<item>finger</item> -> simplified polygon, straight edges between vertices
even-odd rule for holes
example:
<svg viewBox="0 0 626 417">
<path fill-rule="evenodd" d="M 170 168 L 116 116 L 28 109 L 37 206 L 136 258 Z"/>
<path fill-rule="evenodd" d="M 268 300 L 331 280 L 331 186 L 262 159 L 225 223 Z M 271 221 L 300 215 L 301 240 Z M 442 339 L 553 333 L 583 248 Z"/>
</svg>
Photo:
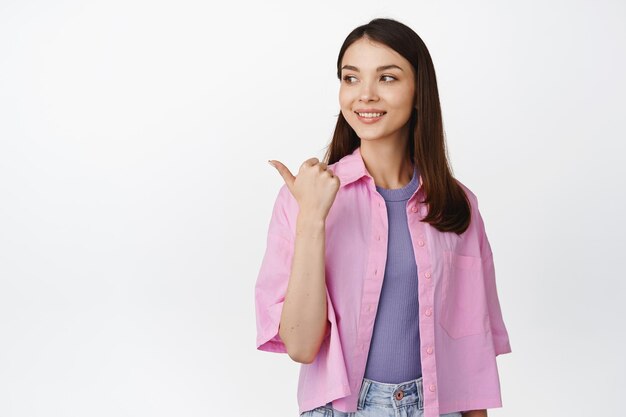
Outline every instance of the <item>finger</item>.
<svg viewBox="0 0 626 417">
<path fill-rule="evenodd" d="M 295 178 L 288 168 L 278 160 L 271 160 L 274 164 L 279 173 L 283 178 L 286 184 L 290 190 L 291 192 Z"/>
<path fill-rule="evenodd" d="M 313 166 L 319 163 L 319 159 L 315 157 L 313 157 L 304 161 L 302 164 L 303 165 Z"/>
</svg>

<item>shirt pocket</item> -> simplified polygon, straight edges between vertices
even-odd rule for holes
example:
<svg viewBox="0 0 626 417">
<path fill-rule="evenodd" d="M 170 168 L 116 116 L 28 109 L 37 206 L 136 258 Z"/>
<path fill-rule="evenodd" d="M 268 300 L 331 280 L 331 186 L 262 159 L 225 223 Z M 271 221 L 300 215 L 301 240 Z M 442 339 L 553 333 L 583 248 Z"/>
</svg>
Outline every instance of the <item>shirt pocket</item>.
<svg viewBox="0 0 626 417">
<path fill-rule="evenodd" d="M 443 279 L 442 286 L 442 305 L 439 323 L 452 338 L 459 338 L 472 335 L 486 333 L 489 328 L 489 321 L 483 281 L 483 269 L 481 257 L 462 255 L 444 249 Z"/>
</svg>

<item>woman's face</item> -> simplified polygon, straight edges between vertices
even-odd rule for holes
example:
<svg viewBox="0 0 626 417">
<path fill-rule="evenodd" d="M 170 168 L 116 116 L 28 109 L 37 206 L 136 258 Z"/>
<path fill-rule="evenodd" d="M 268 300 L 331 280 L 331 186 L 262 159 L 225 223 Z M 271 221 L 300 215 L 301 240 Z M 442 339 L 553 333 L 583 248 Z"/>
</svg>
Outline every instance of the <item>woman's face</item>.
<svg viewBox="0 0 626 417">
<path fill-rule="evenodd" d="M 414 72 L 410 62 L 388 46 L 364 38 L 355 42 L 345 51 L 341 64 L 341 81 L 339 93 L 340 108 L 343 116 L 361 140 L 389 139 L 400 142 L 408 137 L 408 124 L 414 104 L 415 89 Z M 383 116 L 368 114 L 358 115 L 361 111 L 377 113 L 383 112 Z"/>
</svg>

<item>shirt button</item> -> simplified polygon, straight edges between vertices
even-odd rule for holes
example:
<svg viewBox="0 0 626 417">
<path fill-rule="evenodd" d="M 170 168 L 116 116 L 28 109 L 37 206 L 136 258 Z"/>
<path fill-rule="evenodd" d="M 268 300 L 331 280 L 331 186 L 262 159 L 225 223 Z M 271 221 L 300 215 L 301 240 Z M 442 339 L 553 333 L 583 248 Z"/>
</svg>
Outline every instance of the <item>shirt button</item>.
<svg viewBox="0 0 626 417">
<path fill-rule="evenodd" d="M 431 277 L 431 273 L 430 272 L 426 272 L 425 275 L 425 277 L 429 279 Z"/>
<path fill-rule="evenodd" d="M 436 385 L 432 384 L 429 386 L 429 390 L 432 392 L 436 391 L 435 390 L 435 386 Z"/>
<path fill-rule="evenodd" d="M 377 275 L 377 267 L 374 272 L 375 275 Z"/>
<path fill-rule="evenodd" d="M 419 246 L 424 246 L 424 242 L 423 240 L 419 240 L 418 243 Z"/>
<path fill-rule="evenodd" d="M 380 235 L 376 235 L 376 240 L 380 240 Z"/>
<path fill-rule="evenodd" d="M 433 309 L 429 308 L 425 311 L 426 316 L 431 316 L 432 312 L 432 310 Z"/>
<path fill-rule="evenodd" d="M 397 400 L 401 400 L 404 396 L 404 392 L 401 390 L 400 390 L 396 392 L 395 397 Z"/>
<path fill-rule="evenodd" d="M 427 349 L 427 353 L 430 354 L 432 354 L 433 351 L 432 347 L 428 347 Z"/>
<path fill-rule="evenodd" d="M 370 312 L 372 307 L 371 305 L 368 305 L 368 307 L 367 311 Z"/>
</svg>

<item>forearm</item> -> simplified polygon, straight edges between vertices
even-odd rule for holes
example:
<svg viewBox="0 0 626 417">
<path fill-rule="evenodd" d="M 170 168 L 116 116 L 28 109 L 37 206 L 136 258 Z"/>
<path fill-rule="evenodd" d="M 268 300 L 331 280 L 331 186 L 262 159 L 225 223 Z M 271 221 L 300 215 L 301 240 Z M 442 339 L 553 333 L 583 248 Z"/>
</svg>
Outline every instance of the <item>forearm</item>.
<svg viewBox="0 0 626 417">
<path fill-rule="evenodd" d="M 290 277 L 283 307 L 279 329 L 279 334 L 285 345 L 291 358 L 295 361 L 303 363 L 310 363 L 315 357 L 323 340 L 327 327 L 327 311 L 325 269 L 325 221 L 317 216 L 312 216 L 301 212 L 298 216 L 296 230 L 295 245 Z"/>
<path fill-rule="evenodd" d="M 487 410 L 485 409 L 481 410 L 471 410 L 463 412 L 462 411 L 462 416 L 465 417 L 487 417 Z"/>
</svg>

